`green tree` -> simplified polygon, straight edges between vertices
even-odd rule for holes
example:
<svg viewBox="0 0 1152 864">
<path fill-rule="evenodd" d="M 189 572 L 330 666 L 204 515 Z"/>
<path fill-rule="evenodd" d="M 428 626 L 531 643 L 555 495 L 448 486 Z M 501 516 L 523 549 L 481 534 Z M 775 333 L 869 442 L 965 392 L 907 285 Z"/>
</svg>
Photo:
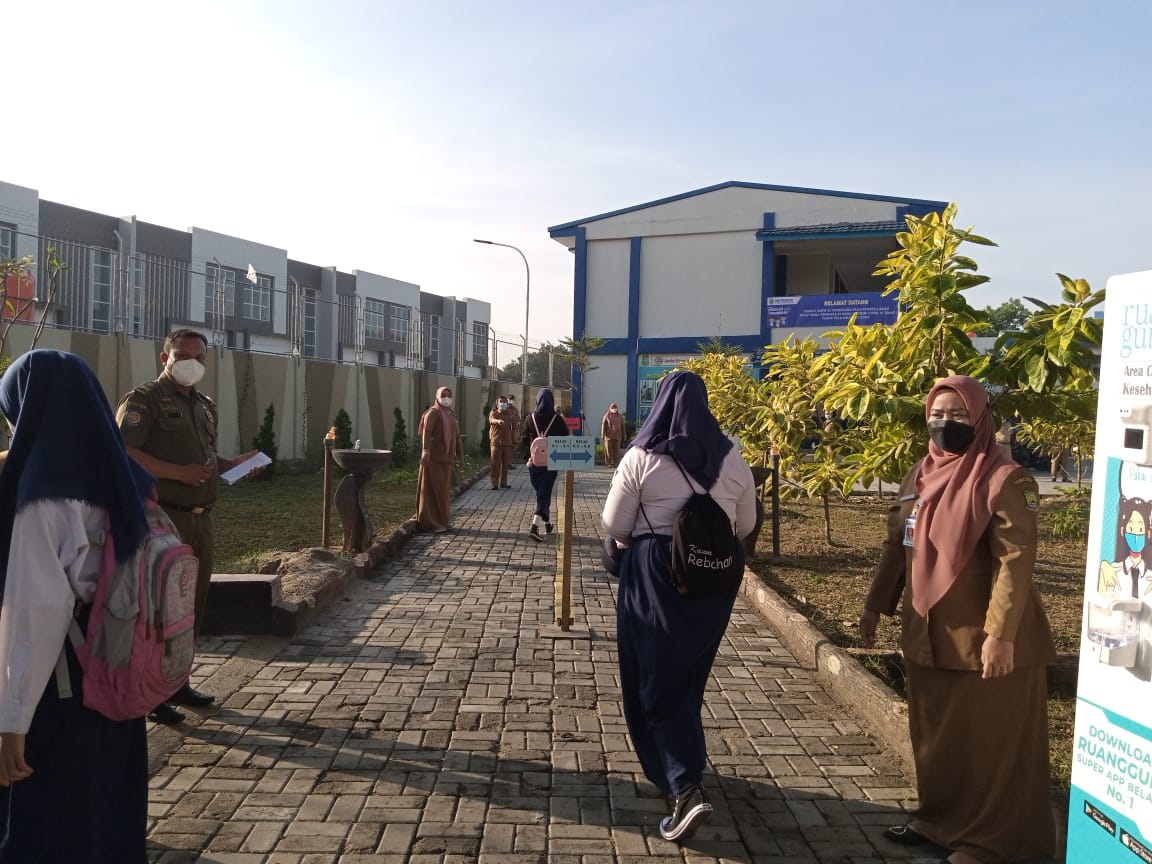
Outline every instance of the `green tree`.
<svg viewBox="0 0 1152 864">
<path fill-rule="evenodd" d="M 573 373 L 579 370 L 580 392 L 580 404 L 583 405 L 583 388 L 587 373 L 599 368 L 592 364 L 591 355 L 603 345 L 605 340 L 601 338 L 585 336 L 579 339 L 571 338 L 562 339 L 560 344 L 561 350 L 558 356 L 571 370 L 570 380 L 575 381 L 577 376 Z"/>
<path fill-rule="evenodd" d="M 351 449 L 353 444 L 351 419 L 345 409 L 341 408 L 338 412 L 334 420 L 335 434 L 334 449 Z"/>
<path fill-rule="evenodd" d="M 560 361 L 564 350 L 561 345 L 545 342 L 536 350 L 530 350 L 528 354 L 528 379 L 531 384 L 541 386 L 549 384 L 549 356 L 553 358 L 552 383 L 556 388 L 569 389 L 572 383 L 569 364 Z M 521 356 L 517 354 L 516 358 L 503 365 L 498 374 L 498 380 L 515 383 L 522 382 Z"/>
<path fill-rule="evenodd" d="M 405 465 L 409 457 L 410 445 L 402 410 L 398 405 L 394 410 L 394 427 L 392 443 L 392 463 L 398 467 Z"/>
<path fill-rule="evenodd" d="M 1015 331 L 1021 330 L 1030 316 L 1030 312 L 1019 299 L 1011 298 L 996 306 L 988 306 L 983 310 L 987 320 L 985 329 L 993 335 L 998 335 Z"/>
<path fill-rule="evenodd" d="M 270 403 L 266 410 L 263 420 L 252 442 L 253 447 L 262 452 L 271 459 L 271 463 L 261 472 L 257 476 L 266 480 L 272 479 L 276 467 L 278 450 L 274 428 L 275 420 L 274 406 Z"/>
</svg>

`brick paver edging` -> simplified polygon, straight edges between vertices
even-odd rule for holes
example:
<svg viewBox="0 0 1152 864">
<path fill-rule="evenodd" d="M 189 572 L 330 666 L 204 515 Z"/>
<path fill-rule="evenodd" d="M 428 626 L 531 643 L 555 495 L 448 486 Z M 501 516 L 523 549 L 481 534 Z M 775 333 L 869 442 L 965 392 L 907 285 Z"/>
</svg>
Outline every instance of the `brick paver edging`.
<svg viewBox="0 0 1152 864">
<path fill-rule="evenodd" d="M 767 621 L 782 643 L 802 667 L 811 671 L 831 696 L 858 716 L 901 760 L 905 769 L 912 775 L 914 763 L 909 733 L 906 702 L 881 681 L 865 669 L 858 661 L 810 624 L 804 615 L 794 609 L 750 569 L 746 569 L 741 591 L 746 598 Z"/>
<path fill-rule="evenodd" d="M 299 601 L 288 602 L 280 601 L 276 608 L 277 628 L 274 635 L 293 636 L 315 618 L 332 600 L 343 592 L 350 578 L 362 579 L 371 570 L 396 555 L 417 531 L 417 522 L 414 515 L 404 522 L 386 536 L 373 542 L 365 552 L 357 554 L 339 576 L 324 585 L 314 594 Z M 472 487 L 478 480 L 489 475 L 489 467 L 485 466 L 470 477 L 463 480 L 452 489 L 452 499 L 457 498 Z"/>
</svg>

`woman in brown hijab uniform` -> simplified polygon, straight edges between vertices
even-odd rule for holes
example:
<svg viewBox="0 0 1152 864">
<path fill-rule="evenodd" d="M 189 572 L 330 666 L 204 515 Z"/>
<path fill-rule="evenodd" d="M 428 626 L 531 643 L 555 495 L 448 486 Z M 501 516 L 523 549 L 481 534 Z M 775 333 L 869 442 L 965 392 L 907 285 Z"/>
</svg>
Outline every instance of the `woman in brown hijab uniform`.
<svg viewBox="0 0 1152 864">
<path fill-rule="evenodd" d="M 624 418 L 619 412 L 617 404 L 612 402 L 602 420 L 601 435 L 604 444 L 606 464 L 614 468 L 618 465 L 620 455 L 620 450 L 624 435 Z"/>
<path fill-rule="evenodd" d="M 452 410 L 452 390 L 446 386 L 437 390 L 435 404 L 426 410 L 419 421 L 417 432 L 422 443 L 417 488 L 417 513 L 418 529 L 422 531 L 441 532 L 448 530 L 450 515 L 452 463 L 458 458 L 461 468 L 465 467 L 458 420 Z"/>
<path fill-rule="evenodd" d="M 886 829 L 885 838 L 906 845 L 930 842 L 950 850 L 953 864 L 1008 862 L 1051 856 L 1056 848 L 1049 779 L 1046 666 L 1056 656 L 1049 624 L 1033 579 L 1036 550 L 1037 485 L 1033 477 L 998 449 L 985 391 L 981 383 L 964 375 L 940 379 L 927 396 L 928 453 L 905 478 L 888 518 L 888 534 L 859 625 L 864 645 L 872 646 L 880 613 L 893 615 L 902 596 L 902 644 L 906 664 L 910 735 L 915 759 L 919 802 L 906 824 Z"/>
</svg>

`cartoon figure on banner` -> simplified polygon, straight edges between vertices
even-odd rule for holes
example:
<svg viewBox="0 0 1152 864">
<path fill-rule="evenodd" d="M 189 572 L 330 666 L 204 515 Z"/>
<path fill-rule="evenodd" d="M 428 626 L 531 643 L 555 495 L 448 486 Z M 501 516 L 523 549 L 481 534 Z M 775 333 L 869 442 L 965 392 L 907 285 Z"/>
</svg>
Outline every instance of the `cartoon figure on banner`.
<svg viewBox="0 0 1152 864">
<path fill-rule="evenodd" d="M 1110 458 L 1108 462 L 1108 489 L 1107 522 L 1115 525 L 1109 550 L 1107 538 L 1101 552 L 1095 597 L 1088 601 L 1086 633 L 1091 653 L 1101 663 L 1127 669 L 1140 680 L 1152 681 L 1152 584 L 1147 557 L 1152 530 L 1152 465 Z M 1126 422 L 1124 434 L 1124 455 L 1152 462 L 1151 454 L 1144 452 L 1146 442 L 1152 443 L 1146 431 L 1134 430 Z"/>
</svg>

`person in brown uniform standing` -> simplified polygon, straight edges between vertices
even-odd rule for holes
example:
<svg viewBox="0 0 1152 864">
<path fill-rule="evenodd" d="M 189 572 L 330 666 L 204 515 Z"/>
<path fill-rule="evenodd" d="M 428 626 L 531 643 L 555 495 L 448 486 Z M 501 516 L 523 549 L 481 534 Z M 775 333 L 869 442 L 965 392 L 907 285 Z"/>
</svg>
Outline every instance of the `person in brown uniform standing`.
<svg viewBox="0 0 1152 864">
<path fill-rule="evenodd" d="M 601 429 L 601 436 L 605 450 L 605 459 L 608 466 L 615 468 L 619 462 L 620 450 L 624 435 L 624 418 L 619 412 L 617 403 L 611 403 L 602 420 Z"/>
<path fill-rule="evenodd" d="M 176 527 L 182 540 L 190 545 L 199 561 L 195 606 L 195 631 L 198 636 L 204 617 L 213 563 L 214 543 L 213 511 L 219 488 L 219 474 L 258 452 L 252 451 L 232 460 L 217 454 L 217 414 L 214 402 L 194 387 L 205 373 L 207 342 L 205 335 L 190 329 L 179 329 L 168 335 L 159 358 L 164 369 L 156 380 L 147 382 L 122 397 L 115 416 L 129 455 L 157 479 L 158 501 Z M 215 698 L 187 685 L 148 715 L 152 721 L 170 726 L 185 719 L 170 703 L 196 707 L 210 705 Z"/>
<path fill-rule="evenodd" d="M 492 488 L 510 488 L 507 479 L 514 445 L 518 431 L 516 414 L 510 407 L 506 396 L 499 396 L 496 405 L 489 415 L 489 432 L 491 459 L 490 479 Z"/>
<path fill-rule="evenodd" d="M 952 864 L 988 864 L 1046 858 L 1054 852 L 1056 840 L 1049 778 L 1046 666 L 1055 656 L 1052 634 L 1033 575 L 1036 558 L 1038 491 L 1034 477 L 998 449 L 984 386 L 966 375 L 940 379 L 927 397 L 928 453 L 905 478 L 889 515 L 887 540 L 859 622 L 863 644 L 872 646 L 880 613 L 894 615 L 902 596 L 902 646 L 905 657 L 910 735 L 915 761 L 919 802 L 906 824 L 886 829 L 885 838 L 907 846 L 930 842 L 949 850 Z"/>
</svg>

